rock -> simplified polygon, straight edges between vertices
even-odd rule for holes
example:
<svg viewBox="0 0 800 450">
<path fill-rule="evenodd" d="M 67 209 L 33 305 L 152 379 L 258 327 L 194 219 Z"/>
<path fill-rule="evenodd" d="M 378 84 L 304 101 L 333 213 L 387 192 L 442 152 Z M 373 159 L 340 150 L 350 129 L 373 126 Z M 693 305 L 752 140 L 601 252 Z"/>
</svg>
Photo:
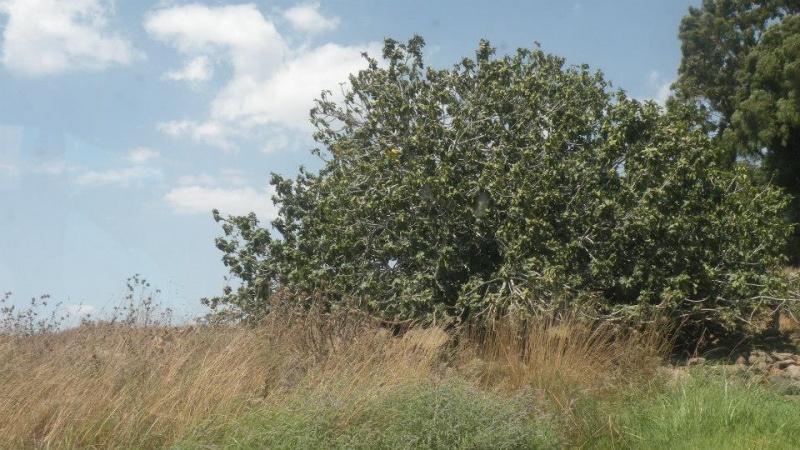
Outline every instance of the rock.
<svg viewBox="0 0 800 450">
<path fill-rule="evenodd" d="M 743 366 L 739 365 L 734 365 L 728 364 L 730 365 L 724 365 L 718 366 L 720 371 L 721 370 L 723 374 L 733 374 L 741 372 L 744 368 Z"/>
<path fill-rule="evenodd" d="M 783 352 L 775 352 L 771 354 L 775 359 L 779 361 L 790 360 L 794 361 L 795 360 L 795 356 L 791 353 Z"/>
<path fill-rule="evenodd" d="M 695 366 L 704 365 L 706 362 L 706 358 L 700 357 L 692 357 L 694 358 L 690 358 L 687 362 L 687 366 Z"/>
<path fill-rule="evenodd" d="M 748 365 L 748 361 L 746 357 L 742 355 L 740 355 L 736 358 L 735 363 L 738 366 L 744 366 Z"/>
<path fill-rule="evenodd" d="M 785 395 L 796 395 L 800 394 L 800 382 L 787 379 L 783 377 L 777 376 L 772 376 L 768 379 L 771 386 L 774 390 L 780 394 Z"/>
<path fill-rule="evenodd" d="M 790 366 L 789 366 L 783 371 L 786 377 L 795 380 L 800 380 L 800 366 L 794 365 Z"/>
<path fill-rule="evenodd" d="M 751 365 L 757 365 L 761 363 L 771 363 L 775 360 L 765 352 L 760 350 L 756 350 L 752 352 L 748 358 L 748 363 Z"/>
<path fill-rule="evenodd" d="M 777 366 L 775 365 L 771 365 L 770 367 L 769 365 L 768 373 L 770 377 L 777 376 L 779 377 L 783 375 L 784 372 Z"/>
<path fill-rule="evenodd" d="M 783 359 L 785 360 L 780 360 L 773 364 L 776 366 L 780 369 L 785 369 L 790 366 L 797 365 L 796 361 L 793 359 Z"/>
</svg>

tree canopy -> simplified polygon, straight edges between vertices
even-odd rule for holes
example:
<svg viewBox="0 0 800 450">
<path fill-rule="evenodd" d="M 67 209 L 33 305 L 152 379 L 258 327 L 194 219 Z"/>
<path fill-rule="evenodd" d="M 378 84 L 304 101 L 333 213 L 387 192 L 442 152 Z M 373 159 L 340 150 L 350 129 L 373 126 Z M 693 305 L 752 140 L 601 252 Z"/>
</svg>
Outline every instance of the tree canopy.
<svg viewBox="0 0 800 450">
<path fill-rule="evenodd" d="M 534 48 L 499 57 L 488 42 L 481 42 L 475 56 L 443 70 L 424 67 L 422 38 L 415 37 L 405 44 L 387 39 L 381 61 L 368 57 L 369 68 L 351 76 L 342 102 L 324 92 L 311 114 L 324 166 L 318 174 L 302 170 L 294 181 L 273 174 L 279 217 L 272 222 L 276 237 L 259 227 L 255 215 L 224 218 L 214 212 L 226 235 L 216 242 L 233 274 L 243 280 L 242 286 L 208 302 L 247 316 L 267 312 L 271 294 L 282 293 L 300 304 L 352 305 L 387 319 L 472 317 L 515 311 L 522 314 L 553 312 L 579 303 L 601 315 L 638 317 L 657 307 L 677 319 L 731 325 L 750 314 L 779 289 L 780 248 L 789 230 L 783 216 L 786 202 L 777 190 L 759 182 L 749 167 L 731 167 L 726 152 L 703 132 L 696 109 L 681 105 L 665 113 L 654 103 L 631 100 L 622 91 L 612 92 L 600 73 L 585 67 L 566 66 L 563 59 Z"/>
<path fill-rule="evenodd" d="M 764 153 L 766 167 L 775 174 L 777 184 L 796 194 L 800 193 L 800 15 L 789 17 L 767 29 L 759 43 L 747 56 L 746 62 L 739 79 L 748 86 L 737 95 L 738 105 L 732 117 L 730 130 L 725 137 L 734 145 L 742 145 L 743 151 L 751 154 Z"/>
<path fill-rule="evenodd" d="M 696 103 L 711 112 L 716 138 L 727 147 L 733 156 L 756 161 L 774 183 L 796 197 L 790 209 L 791 222 L 800 221 L 800 14 L 800 3 L 796 0 L 704 0 L 700 8 L 691 8 L 681 23 L 680 34 L 683 56 L 675 88 L 679 97 Z M 800 228 L 794 231 L 793 248 L 788 251 L 795 261 L 800 263 Z"/>
<path fill-rule="evenodd" d="M 689 12 L 681 21 L 679 35 L 681 42 L 682 58 L 679 70 L 679 77 L 674 86 L 678 97 L 691 100 L 709 111 L 714 117 L 714 121 L 721 134 L 729 125 L 738 103 L 737 98 L 741 83 L 742 70 L 746 68 L 748 56 L 756 47 L 767 28 L 789 15 L 800 12 L 800 2 L 794 0 L 703 0 L 700 8 L 690 7 Z"/>
</svg>

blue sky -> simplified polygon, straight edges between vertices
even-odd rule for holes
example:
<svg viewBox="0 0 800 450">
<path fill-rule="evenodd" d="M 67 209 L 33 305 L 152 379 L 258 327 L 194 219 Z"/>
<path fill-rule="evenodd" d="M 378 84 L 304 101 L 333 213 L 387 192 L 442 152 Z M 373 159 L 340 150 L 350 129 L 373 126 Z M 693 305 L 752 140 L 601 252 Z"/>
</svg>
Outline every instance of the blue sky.
<svg viewBox="0 0 800 450">
<path fill-rule="evenodd" d="M 635 98 L 663 101 L 675 76 L 681 55 L 677 32 L 680 18 L 700 0 L 450 1 L 325 0 L 317 2 L 263 1 L 244 3 L 221 1 L 0 0 L 0 292 L 12 291 L 15 303 L 23 304 L 33 296 L 47 293 L 73 311 L 106 311 L 122 298 L 125 279 L 137 273 L 162 290 L 161 302 L 185 314 L 203 313 L 198 298 L 220 294 L 226 272 L 213 239 L 222 232 L 210 216 L 212 207 L 233 215 L 255 211 L 265 225 L 274 215 L 268 183 L 270 171 L 292 176 L 300 164 L 317 169 L 320 163 L 308 152 L 314 147 L 307 115 L 321 89 L 337 90 L 348 74 L 363 67 L 362 50 L 377 56 L 383 37 L 406 40 L 416 33 L 425 37 L 428 65 L 445 68 L 473 53 L 480 39 L 489 39 L 501 54 L 539 42 L 544 50 L 565 57 L 570 64 L 588 64 Z"/>
</svg>

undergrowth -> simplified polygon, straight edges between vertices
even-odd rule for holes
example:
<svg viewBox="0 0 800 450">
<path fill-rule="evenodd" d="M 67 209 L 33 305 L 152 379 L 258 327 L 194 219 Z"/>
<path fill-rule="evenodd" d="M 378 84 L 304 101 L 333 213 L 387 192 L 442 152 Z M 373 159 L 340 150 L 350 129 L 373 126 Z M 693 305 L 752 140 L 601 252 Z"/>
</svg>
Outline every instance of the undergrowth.
<svg viewBox="0 0 800 450">
<path fill-rule="evenodd" d="M 796 404 L 752 386 L 700 376 L 691 384 L 676 384 L 662 367 L 670 347 L 670 331 L 656 320 L 643 327 L 622 327 L 586 321 L 574 315 L 523 321 L 506 318 L 490 323 L 446 329 L 416 325 L 398 331 L 357 312 L 328 313 L 277 308 L 258 326 L 224 325 L 172 326 L 147 295 L 127 298 L 129 304 L 109 320 L 89 320 L 68 330 L 46 326 L 22 333 L 16 327 L 4 327 L 0 335 L 0 448 L 443 448 L 661 448 L 711 444 L 713 439 L 733 437 L 749 444 L 797 445 L 800 431 L 785 419 L 800 412 Z"/>
<path fill-rule="evenodd" d="M 796 399 L 781 395 L 759 384 L 751 383 L 740 377 L 723 376 L 717 371 L 698 369 L 688 376 L 681 379 L 657 397 L 632 400 L 613 410 L 607 411 L 608 431 L 599 435 L 587 445 L 592 448 L 709 449 L 781 449 L 800 448 L 800 422 L 796 419 L 800 413 L 800 404 Z"/>
</svg>

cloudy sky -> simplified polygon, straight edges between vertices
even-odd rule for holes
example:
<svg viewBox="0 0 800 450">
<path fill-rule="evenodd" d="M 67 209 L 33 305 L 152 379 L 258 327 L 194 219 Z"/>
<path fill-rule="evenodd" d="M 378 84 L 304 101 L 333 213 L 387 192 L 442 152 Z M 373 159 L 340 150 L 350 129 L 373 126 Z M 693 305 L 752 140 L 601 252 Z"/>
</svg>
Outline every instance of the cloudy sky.
<svg viewBox="0 0 800 450">
<path fill-rule="evenodd" d="M 301 164 L 314 169 L 321 165 L 308 151 L 314 147 L 307 113 L 322 89 L 337 90 L 348 74 L 364 66 L 361 51 L 377 55 L 384 36 L 406 41 L 416 32 L 426 39 L 428 65 L 444 68 L 473 53 L 481 37 L 488 39 L 503 53 L 540 42 L 543 50 L 563 56 L 572 64 L 587 63 L 634 97 L 662 101 L 676 75 L 680 54 L 677 32 L 680 19 L 697 0 L 539 0 L 449 1 L 328 0 L 305 2 L 267 0 L 245 3 L 224 1 L 0 0 L 0 293 L 10 291 L 14 302 L 24 304 L 33 296 L 48 293 L 72 311 L 106 310 L 123 296 L 125 279 L 137 273 L 162 290 L 161 302 L 188 314 L 202 313 L 198 298 L 220 294 L 226 272 L 213 241 L 221 232 L 209 213 L 213 207 L 234 215 L 254 211 L 265 224 L 274 216 L 268 183 L 270 171 L 292 176 Z"/>
</svg>

